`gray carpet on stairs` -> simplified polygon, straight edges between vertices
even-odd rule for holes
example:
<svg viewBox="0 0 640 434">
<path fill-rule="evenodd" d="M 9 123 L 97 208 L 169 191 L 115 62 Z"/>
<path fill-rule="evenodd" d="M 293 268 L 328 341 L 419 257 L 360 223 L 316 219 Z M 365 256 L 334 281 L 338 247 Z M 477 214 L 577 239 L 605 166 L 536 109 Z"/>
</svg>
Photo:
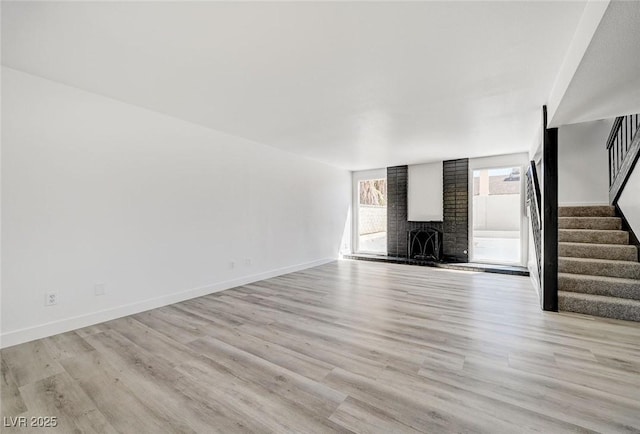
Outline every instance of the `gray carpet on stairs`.
<svg viewBox="0 0 640 434">
<path fill-rule="evenodd" d="M 579 206 L 559 207 L 559 217 L 616 217 L 616 212 L 615 207 L 606 205 L 607 206 Z"/>
<path fill-rule="evenodd" d="M 629 245 L 629 235 L 627 231 L 579 229 L 559 229 L 559 242 L 577 242 L 586 243 L 609 244 L 614 244 Z"/>
<path fill-rule="evenodd" d="M 570 257 L 602 259 L 629 261 L 638 261 L 638 251 L 635 246 L 627 245 L 615 245 L 588 243 L 577 243 L 559 242 L 559 256 L 564 257 Z"/>
<path fill-rule="evenodd" d="M 613 297 L 559 291 L 559 309 L 562 311 L 567 311 L 602 317 L 632 321 L 640 321 L 640 301 Z"/>
<path fill-rule="evenodd" d="M 616 217 L 560 217 L 558 220 L 558 225 L 560 229 L 584 229 L 607 230 L 621 230 L 622 224 L 620 218 Z"/>
<path fill-rule="evenodd" d="M 640 266 L 637 247 L 629 245 L 629 234 L 621 229 L 621 219 L 616 216 L 615 208 L 611 206 L 582 206 L 578 207 L 560 207 L 559 212 L 559 273 L 558 277 L 559 291 L 559 310 L 623 320 L 640 321 Z"/>
<path fill-rule="evenodd" d="M 558 283 L 560 291 L 589 294 L 640 300 L 640 289 L 638 286 L 638 281 L 634 279 L 628 279 L 604 276 L 595 276 L 566 273 L 559 273 L 558 278 Z"/>
<path fill-rule="evenodd" d="M 640 263 L 628 261 L 619 261 L 600 259 L 582 258 L 560 257 L 558 264 L 558 271 L 562 273 L 569 273 L 585 275 L 607 276 L 634 279 L 640 279 Z"/>
</svg>

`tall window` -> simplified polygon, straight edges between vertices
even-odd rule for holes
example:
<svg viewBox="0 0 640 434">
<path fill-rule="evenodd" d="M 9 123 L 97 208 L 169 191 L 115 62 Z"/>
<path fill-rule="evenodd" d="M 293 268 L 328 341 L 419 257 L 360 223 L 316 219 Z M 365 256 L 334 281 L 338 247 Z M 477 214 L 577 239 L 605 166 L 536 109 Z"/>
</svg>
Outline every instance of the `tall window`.
<svg viewBox="0 0 640 434">
<path fill-rule="evenodd" d="M 387 186 L 386 179 L 368 179 L 358 181 L 357 240 L 357 251 L 365 253 L 387 254 Z"/>
<path fill-rule="evenodd" d="M 511 264 L 518 264 L 522 263 L 521 252 L 521 223 L 522 219 L 521 190 L 521 167 L 505 167 L 474 170 L 473 175 L 472 228 L 471 260 L 475 262 L 481 262 Z"/>
</svg>

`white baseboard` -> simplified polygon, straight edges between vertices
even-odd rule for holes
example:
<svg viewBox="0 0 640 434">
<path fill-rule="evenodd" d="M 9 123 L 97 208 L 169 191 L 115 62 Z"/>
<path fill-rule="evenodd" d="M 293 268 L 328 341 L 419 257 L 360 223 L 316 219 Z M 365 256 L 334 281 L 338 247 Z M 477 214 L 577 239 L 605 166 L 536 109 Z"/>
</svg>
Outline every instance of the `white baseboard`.
<svg viewBox="0 0 640 434">
<path fill-rule="evenodd" d="M 532 284 L 537 293 L 539 298 L 540 298 L 540 290 L 541 286 L 539 280 L 538 273 L 537 264 L 535 261 L 531 262 L 532 261 L 528 262 L 527 266 Z"/>
<path fill-rule="evenodd" d="M 77 316 L 8 332 L 0 334 L 0 348 L 4 348 L 89 326 L 149 310 L 210 294 L 262 280 L 322 265 L 337 260 L 334 258 L 327 258 L 277 269 L 212 284 L 205 286 L 182 291 L 129 304 Z"/>
</svg>

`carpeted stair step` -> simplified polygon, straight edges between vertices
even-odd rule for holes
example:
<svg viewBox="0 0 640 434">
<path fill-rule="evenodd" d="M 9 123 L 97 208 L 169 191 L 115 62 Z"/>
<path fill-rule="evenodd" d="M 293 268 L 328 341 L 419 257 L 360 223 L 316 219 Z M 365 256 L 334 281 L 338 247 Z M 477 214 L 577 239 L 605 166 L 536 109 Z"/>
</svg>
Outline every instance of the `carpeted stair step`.
<svg viewBox="0 0 640 434">
<path fill-rule="evenodd" d="M 625 231 L 613 230 L 572 229 L 559 229 L 559 241 L 562 242 L 587 243 L 604 244 L 629 244 L 629 233 Z"/>
<path fill-rule="evenodd" d="M 568 207 L 559 207 L 559 217 L 616 217 L 616 211 L 614 206 L 570 206 Z"/>
<path fill-rule="evenodd" d="M 574 292 L 558 291 L 558 298 L 559 310 L 610 318 L 634 321 L 640 321 L 640 300 L 636 300 L 598 295 L 578 293 Z"/>
<path fill-rule="evenodd" d="M 558 273 L 558 288 L 560 291 L 581 293 L 614 297 L 640 300 L 640 280 L 618 278 L 602 276 L 594 276 L 564 273 Z"/>
<path fill-rule="evenodd" d="M 583 258 L 558 257 L 558 273 L 565 273 L 617 277 L 629 279 L 640 279 L 640 263 L 636 262 Z"/>
<path fill-rule="evenodd" d="M 569 242 L 559 242 L 559 257 L 575 257 L 599 259 L 620 260 L 638 262 L 638 249 L 634 246 L 630 245 L 610 244 L 573 243 Z"/>
<path fill-rule="evenodd" d="M 622 226 L 621 218 L 615 217 L 560 217 L 558 220 L 559 229 L 584 229 L 607 230 L 620 230 Z"/>
</svg>

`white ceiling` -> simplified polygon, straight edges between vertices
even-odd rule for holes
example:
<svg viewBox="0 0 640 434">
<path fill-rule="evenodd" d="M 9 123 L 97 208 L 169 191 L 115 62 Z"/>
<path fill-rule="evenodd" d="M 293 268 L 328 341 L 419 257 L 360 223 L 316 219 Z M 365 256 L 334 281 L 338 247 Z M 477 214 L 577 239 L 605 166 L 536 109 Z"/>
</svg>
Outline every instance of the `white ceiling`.
<svg viewBox="0 0 640 434">
<path fill-rule="evenodd" d="M 541 106 L 545 103 L 584 8 L 585 2 L 390 2 L 386 3 L 240 2 L 43 2 L 2 2 L 2 61 L 4 65 L 332 164 L 354 170 L 448 159 L 527 151 L 538 134 Z"/>
<path fill-rule="evenodd" d="M 553 126 L 611 118 L 619 115 L 640 113 L 640 1 L 612 1 L 606 11 L 557 109 L 554 114 L 551 122 Z"/>
</svg>

